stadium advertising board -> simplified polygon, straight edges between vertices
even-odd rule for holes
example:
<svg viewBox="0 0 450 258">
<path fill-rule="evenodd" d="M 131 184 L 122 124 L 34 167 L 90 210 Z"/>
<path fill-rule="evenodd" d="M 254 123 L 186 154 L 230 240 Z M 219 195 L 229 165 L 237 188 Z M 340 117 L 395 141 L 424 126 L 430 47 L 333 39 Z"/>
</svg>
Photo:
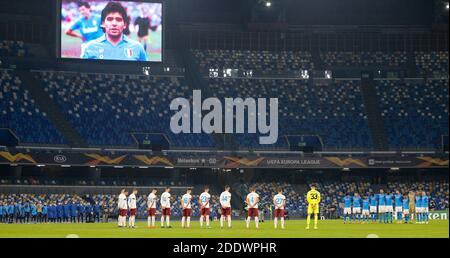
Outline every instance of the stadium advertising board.
<svg viewBox="0 0 450 258">
<path fill-rule="evenodd" d="M 162 62 L 163 46 L 163 3 L 154 1 L 118 1 L 96 0 L 61 0 L 60 15 L 60 57 L 66 59 L 101 60 L 108 60 L 140 62 Z"/>
<path fill-rule="evenodd" d="M 448 167 L 448 158 L 439 156 L 429 157 L 418 157 L 414 156 L 406 157 L 389 157 L 383 158 L 393 161 L 388 163 L 381 163 L 371 164 L 372 157 L 368 156 L 355 158 L 333 156 L 325 157 L 300 157 L 276 155 L 271 155 L 257 156 L 253 155 L 243 156 L 235 156 L 223 154 L 205 153 L 198 154 L 186 153 L 168 153 L 164 155 L 153 153 L 129 153 L 85 152 L 76 153 L 68 152 L 46 152 L 32 151 L 28 152 L 14 151 L 0 151 L 0 164 L 12 164 L 35 165 L 43 164 L 48 165 L 98 166 L 151 167 L 169 167 L 188 168 L 195 167 L 232 169 L 243 168 L 281 168 L 292 169 L 313 168 L 317 169 L 366 168 L 392 168 L 394 163 L 399 168 L 444 168 Z"/>
</svg>

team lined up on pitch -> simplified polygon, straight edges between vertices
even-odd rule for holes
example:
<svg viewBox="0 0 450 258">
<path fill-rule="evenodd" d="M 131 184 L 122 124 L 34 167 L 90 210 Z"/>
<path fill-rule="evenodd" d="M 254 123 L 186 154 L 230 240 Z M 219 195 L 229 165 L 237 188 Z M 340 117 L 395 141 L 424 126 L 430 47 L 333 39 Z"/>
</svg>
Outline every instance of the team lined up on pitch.
<svg viewBox="0 0 450 258">
<path fill-rule="evenodd" d="M 127 190 L 123 189 L 119 195 L 118 206 L 119 210 L 118 227 L 127 227 L 127 216 L 128 218 L 128 227 L 132 228 L 136 227 L 135 223 L 137 207 L 137 200 L 136 195 L 138 192 L 135 188 L 129 196 Z M 248 209 L 248 214 L 246 220 L 246 228 L 250 227 L 251 220 L 253 217 L 257 230 L 259 227 L 259 209 L 260 197 L 256 192 L 256 187 L 251 187 L 245 201 Z M 219 197 L 221 206 L 220 227 L 223 228 L 226 221 L 227 227 L 232 229 L 231 212 L 231 199 L 230 186 L 225 186 L 224 190 Z M 161 228 L 171 228 L 170 220 L 171 214 L 171 187 L 166 187 L 164 193 L 162 193 L 159 200 L 161 212 Z M 209 192 L 209 187 L 205 187 L 204 192 L 199 196 L 200 210 L 200 227 L 210 228 L 210 215 L 211 211 L 210 204 L 211 196 Z M 285 228 L 284 212 L 286 204 L 286 198 L 283 194 L 283 190 L 280 188 L 272 200 L 275 207 L 274 214 L 274 227 L 278 229 L 278 220 L 280 220 L 281 229 Z M 319 212 L 320 194 L 313 185 L 307 195 L 307 200 L 309 205 L 308 210 L 307 229 L 309 229 L 310 221 L 310 216 L 314 213 L 314 229 L 317 229 L 318 216 Z M 181 199 L 182 213 L 181 228 L 191 228 L 192 206 L 192 189 L 189 188 Z M 147 201 L 148 220 L 147 224 L 148 228 L 156 228 L 156 206 L 158 201 L 157 190 L 153 189 L 149 195 Z"/>
</svg>

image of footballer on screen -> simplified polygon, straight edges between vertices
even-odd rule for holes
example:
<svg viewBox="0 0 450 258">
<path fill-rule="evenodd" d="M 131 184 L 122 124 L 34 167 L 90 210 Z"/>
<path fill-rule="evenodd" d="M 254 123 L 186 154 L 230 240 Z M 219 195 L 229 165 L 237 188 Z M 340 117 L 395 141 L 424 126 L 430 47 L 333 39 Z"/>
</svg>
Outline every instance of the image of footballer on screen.
<svg viewBox="0 0 450 258">
<path fill-rule="evenodd" d="M 62 0 L 61 21 L 62 30 L 61 39 L 61 58 L 73 58 L 107 60 L 136 61 L 149 61 L 158 62 L 162 61 L 162 4 L 155 3 L 124 1 L 90 0 L 83 1 L 69 0 Z"/>
</svg>

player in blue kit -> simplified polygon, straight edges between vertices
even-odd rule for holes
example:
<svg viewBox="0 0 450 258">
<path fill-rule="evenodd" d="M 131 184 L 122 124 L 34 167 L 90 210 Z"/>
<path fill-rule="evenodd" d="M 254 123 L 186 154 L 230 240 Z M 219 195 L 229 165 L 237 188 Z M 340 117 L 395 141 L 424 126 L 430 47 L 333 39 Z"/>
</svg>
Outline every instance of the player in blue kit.
<svg viewBox="0 0 450 258">
<path fill-rule="evenodd" d="M 3 214 L 4 209 L 3 207 L 3 203 L 4 202 L 0 201 L 0 223 L 3 223 L 4 213 Z"/>
<path fill-rule="evenodd" d="M 102 22 L 102 27 L 105 32 L 103 36 L 88 43 L 81 55 L 81 58 L 86 59 L 116 60 L 133 61 L 148 61 L 148 56 L 142 44 L 125 36 L 123 32 L 128 27 L 129 19 L 125 9 L 120 3 L 114 2 L 109 2 L 102 12 L 101 20 Z"/>
<path fill-rule="evenodd" d="M 378 203 L 379 221 L 379 223 L 387 223 L 386 210 L 386 200 L 385 195 L 383 189 L 380 189 L 380 193 L 377 195 Z"/>
<path fill-rule="evenodd" d="M 77 205 L 76 203 L 72 203 L 71 201 L 70 206 L 70 222 L 72 223 L 76 223 L 77 217 L 78 216 Z"/>
<path fill-rule="evenodd" d="M 70 212 L 71 214 L 71 208 L 68 202 L 66 201 L 63 206 L 63 221 L 67 223 L 69 222 L 71 216 Z"/>
<path fill-rule="evenodd" d="M 77 38 L 81 39 L 83 43 L 87 43 L 91 41 L 99 38 L 104 35 L 103 31 L 101 27 L 101 18 L 99 15 L 91 13 L 91 8 L 88 2 L 82 2 L 78 4 L 78 9 L 82 17 L 73 24 L 66 30 L 66 35 Z M 76 33 L 77 30 L 80 33 Z"/>
<path fill-rule="evenodd" d="M 348 219 L 349 221 L 351 218 L 351 214 L 352 214 L 351 210 L 352 206 L 352 199 L 349 195 L 347 192 L 347 195 L 343 198 L 344 208 L 344 224 L 346 224 Z"/>
<path fill-rule="evenodd" d="M 368 196 L 365 196 L 362 202 L 362 216 L 363 224 L 365 223 L 369 223 L 370 211 L 370 201 Z"/>
<path fill-rule="evenodd" d="M 428 224 L 429 222 L 429 195 L 428 197 L 425 191 L 423 191 L 422 194 L 422 209 L 423 219 L 422 223 L 424 223 Z"/>
<path fill-rule="evenodd" d="M 372 194 L 370 198 L 370 211 L 372 222 L 372 223 L 376 223 L 377 217 L 377 212 L 378 200 L 376 195 L 374 194 Z"/>
<path fill-rule="evenodd" d="M 405 194 L 402 201 L 403 215 L 403 221 L 405 224 L 409 223 L 409 217 L 410 219 L 409 212 L 409 208 L 410 210 L 409 203 L 409 198 L 407 194 Z"/>
<path fill-rule="evenodd" d="M 403 196 L 397 189 L 395 196 L 394 194 L 395 204 L 395 211 L 397 224 L 401 224 L 402 222 L 403 204 Z"/>
<path fill-rule="evenodd" d="M 85 219 L 85 206 L 81 203 L 79 203 L 77 209 L 78 207 L 78 223 L 83 223 Z"/>
<path fill-rule="evenodd" d="M 42 221 L 40 222 L 47 223 L 48 221 L 48 207 L 46 203 L 43 203 L 42 208 Z"/>
<path fill-rule="evenodd" d="M 32 204 L 30 207 L 31 213 L 32 222 L 35 223 L 37 223 L 37 209 L 36 205 Z"/>
<path fill-rule="evenodd" d="M 387 222 L 392 224 L 393 222 L 394 204 L 393 195 L 390 193 L 386 193 L 385 197 L 386 201 L 386 210 Z"/>
<path fill-rule="evenodd" d="M 422 195 L 421 196 L 420 192 L 417 192 L 415 197 L 416 203 L 416 224 L 422 224 L 423 219 L 423 215 Z"/>
<path fill-rule="evenodd" d="M 356 222 L 356 218 L 358 221 L 359 224 L 361 220 L 361 199 L 358 193 L 355 193 L 353 198 L 353 202 L 352 217 L 353 222 Z"/>
</svg>

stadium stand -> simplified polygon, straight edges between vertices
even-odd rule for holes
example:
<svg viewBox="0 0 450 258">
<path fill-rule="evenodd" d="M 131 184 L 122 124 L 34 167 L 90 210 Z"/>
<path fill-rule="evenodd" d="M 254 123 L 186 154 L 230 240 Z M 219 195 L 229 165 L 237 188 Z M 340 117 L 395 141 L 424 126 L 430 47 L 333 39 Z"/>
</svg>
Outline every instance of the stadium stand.
<svg viewBox="0 0 450 258">
<path fill-rule="evenodd" d="M 444 77 L 448 78 L 449 56 L 448 51 L 432 51 L 430 52 L 415 52 L 415 60 L 417 67 L 417 71 L 420 76 L 424 76 L 434 78 L 440 78 Z"/>
<path fill-rule="evenodd" d="M 26 47 L 24 42 L 22 41 L 1 40 L 0 41 L 0 56 L 5 57 L 28 57 L 29 55 L 28 49 Z"/>
<path fill-rule="evenodd" d="M 351 67 L 356 67 L 360 66 L 367 67 L 373 66 L 382 67 L 398 67 L 403 66 L 407 64 L 407 56 L 406 52 L 344 52 L 322 52 L 320 54 L 321 58 L 325 64 L 329 67 L 344 67 L 342 66 Z"/>
<path fill-rule="evenodd" d="M 444 80 L 409 81 L 391 80 L 380 80 L 376 86 L 377 94 L 379 98 L 382 115 L 385 120 L 385 127 L 391 148 L 409 148 L 413 149 L 428 148 L 439 148 L 441 143 L 441 135 L 448 135 L 449 123 L 448 124 L 449 110 L 448 79 Z"/>
<path fill-rule="evenodd" d="M 171 114 L 169 108 L 171 101 L 179 96 L 188 98 L 192 95 L 183 77 L 157 77 L 103 74 L 78 74 L 59 72 L 41 72 L 36 74 L 42 81 L 43 88 L 64 112 L 68 119 L 86 140 L 89 145 L 128 146 L 136 145 L 130 134 L 134 132 L 149 133 L 163 133 L 167 135 L 173 147 L 214 147 L 214 142 L 208 135 L 190 134 L 176 135 L 169 131 L 169 126 Z"/>
<path fill-rule="evenodd" d="M 347 149 L 370 148 L 372 144 L 364 106 L 359 86 L 359 81 L 337 81 L 330 85 L 326 84 L 309 85 L 307 81 L 302 80 L 270 79 L 225 79 L 211 78 L 208 83 L 217 98 L 231 97 L 235 98 L 239 97 L 244 98 L 248 97 L 265 98 L 278 97 L 280 105 L 279 116 L 279 140 L 275 146 L 282 147 L 287 144 L 283 138 L 284 135 L 317 134 L 322 138 L 326 149 Z M 236 135 L 240 146 L 260 147 L 257 135 Z"/>
<path fill-rule="evenodd" d="M 297 71 L 303 69 L 312 70 L 314 69 L 314 65 L 311 54 L 308 52 L 296 51 L 280 51 L 278 52 L 266 51 L 232 50 L 191 50 L 203 71 L 209 71 L 209 69 L 231 69 L 256 70 L 268 73 L 273 73 L 279 71 Z"/>
<path fill-rule="evenodd" d="M 27 90 L 22 88 L 22 82 L 19 77 L 15 75 L 14 71 L 8 70 L 0 69 L 0 110 L 1 114 L 0 119 L 0 128 L 10 128 L 17 136 L 21 143 L 46 144 L 64 144 L 64 140 L 62 136 L 48 119 L 45 113 L 41 112 Z"/>
</svg>

